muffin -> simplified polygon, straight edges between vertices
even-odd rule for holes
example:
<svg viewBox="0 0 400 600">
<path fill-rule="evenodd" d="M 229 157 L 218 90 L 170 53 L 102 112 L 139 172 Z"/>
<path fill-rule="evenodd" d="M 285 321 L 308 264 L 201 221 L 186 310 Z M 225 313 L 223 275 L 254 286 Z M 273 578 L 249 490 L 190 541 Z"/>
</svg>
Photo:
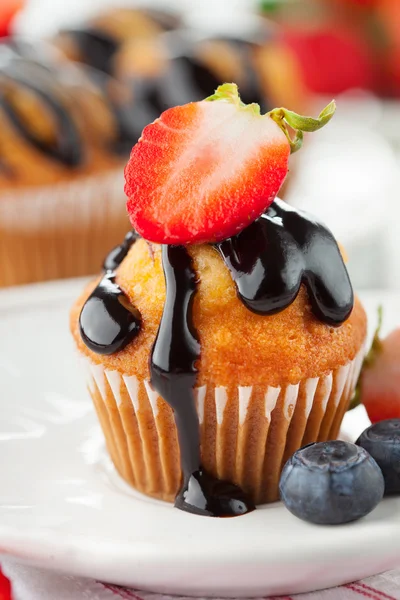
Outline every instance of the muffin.
<svg viewBox="0 0 400 600">
<path fill-rule="evenodd" d="M 85 71 L 73 65 L 61 65 L 55 57 L 29 42 L 16 41 L 0 45 L 0 123 L 2 133 L 0 167 L 0 257 L 2 264 L 0 286 L 14 285 L 48 279 L 82 275 L 97 272 L 107 249 L 118 242 L 127 230 L 122 188 L 124 163 L 142 128 L 136 127 L 129 89 L 103 75 Z"/>
<path fill-rule="evenodd" d="M 176 15 L 164 11 L 147 8 L 124 8 L 120 7 L 101 13 L 79 28 L 60 31 L 52 41 L 70 60 L 81 62 L 111 75 L 119 74 L 116 65 L 119 53 L 123 47 L 133 41 L 148 40 L 153 40 L 162 33 L 176 28 L 179 24 L 179 19 Z"/>
<path fill-rule="evenodd" d="M 144 494 L 175 503 L 177 507 L 200 515 L 229 516 L 250 512 L 254 505 L 277 500 L 279 477 L 286 460 L 302 445 L 335 438 L 352 396 L 361 365 L 366 331 L 366 315 L 353 292 L 340 250 L 331 232 L 313 217 L 290 207 L 275 197 L 286 175 L 288 154 L 299 147 L 303 129 L 314 130 L 328 122 L 335 108 L 331 104 L 315 121 L 280 109 L 261 116 L 256 106 L 241 103 L 234 84 L 221 86 L 208 102 L 193 103 L 167 111 L 145 131 L 132 153 L 126 172 L 126 189 L 131 222 L 140 234 L 132 232 L 106 257 L 103 276 L 89 285 L 71 310 L 71 330 L 88 375 L 88 385 L 114 466 L 127 482 Z M 287 124 L 298 130 L 294 138 L 289 136 Z"/>
</svg>

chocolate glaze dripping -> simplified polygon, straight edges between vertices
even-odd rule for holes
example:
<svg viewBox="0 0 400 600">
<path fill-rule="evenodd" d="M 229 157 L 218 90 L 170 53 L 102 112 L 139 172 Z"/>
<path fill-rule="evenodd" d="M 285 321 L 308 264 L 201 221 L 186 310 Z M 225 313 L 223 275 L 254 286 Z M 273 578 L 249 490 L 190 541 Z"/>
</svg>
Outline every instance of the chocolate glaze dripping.
<svg viewBox="0 0 400 600">
<path fill-rule="evenodd" d="M 162 318 L 150 360 L 151 382 L 154 388 L 173 410 L 178 433 L 181 456 L 181 464 L 183 475 L 183 486 L 176 499 L 175 504 L 180 509 L 200 515 L 213 516 L 234 516 L 246 513 L 254 509 L 254 505 L 248 500 L 240 488 L 230 483 L 218 480 L 202 469 L 200 458 L 200 439 L 199 424 L 194 395 L 197 373 L 195 364 L 200 355 L 200 346 L 192 319 L 192 306 L 196 288 L 196 277 L 192 265 L 191 258 L 184 246 L 164 246 L 162 248 L 162 258 L 166 284 L 166 299 Z"/>
<path fill-rule="evenodd" d="M 306 285 L 313 310 L 318 318 L 329 325 L 340 325 L 351 313 L 354 298 L 350 281 L 337 244 L 330 231 L 304 212 L 294 210 L 280 200 L 276 200 L 263 216 L 237 235 L 216 245 L 230 271 L 238 289 L 238 296 L 249 309 L 260 314 L 273 314 L 285 309 L 296 297 L 303 281 Z M 162 259 L 166 282 L 166 299 L 162 318 L 150 361 L 151 383 L 160 396 L 172 407 L 178 432 L 183 476 L 183 486 L 174 503 L 180 509 L 200 515 L 215 516 L 233 516 L 250 512 L 254 507 L 241 489 L 231 483 L 217 480 L 201 467 L 199 425 L 194 398 L 194 390 L 197 374 L 196 363 L 200 354 L 200 344 L 192 321 L 192 308 L 196 287 L 196 278 L 190 256 L 183 246 L 162 246 Z M 140 318 L 115 282 L 115 271 L 138 236 L 132 232 L 107 258 L 104 265 L 105 275 L 82 309 L 80 324 L 83 341 L 95 352 L 109 354 L 122 349 L 140 330 Z"/>
<path fill-rule="evenodd" d="M 312 217 L 301 211 L 296 211 L 280 200 L 276 200 L 263 216 L 238 234 L 216 245 L 236 284 L 240 300 L 252 311 L 261 314 L 270 315 L 283 310 L 294 301 L 299 291 L 302 282 L 306 285 L 314 314 L 322 321 L 328 324 L 338 326 L 349 317 L 353 307 L 354 297 L 349 277 L 337 244 L 331 232 Z"/>
<path fill-rule="evenodd" d="M 101 280 L 86 302 L 81 312 L 79 322 L 82 339 L 89 349 L 99 354 L 110 355 L 122 349 L 140 332 L 141 320 L 139 312 L 132 306 L 115 280 L 115 271 L 127 254 L 131 246 L 139 238 L 136 233 L 130 231 L 125 238 L 122 244 L 111 251 L 104 263 L 104 274 Z"/>
</svg>

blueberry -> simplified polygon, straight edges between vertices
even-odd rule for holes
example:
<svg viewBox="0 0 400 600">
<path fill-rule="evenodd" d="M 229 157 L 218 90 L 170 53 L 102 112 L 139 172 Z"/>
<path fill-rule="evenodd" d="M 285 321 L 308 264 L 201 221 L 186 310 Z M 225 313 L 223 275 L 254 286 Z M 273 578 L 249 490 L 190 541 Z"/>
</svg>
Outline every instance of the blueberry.
<svg viewBox="0 0 400 600">
<path fill-rule="evenodd" d="M 356 443 L 363 448 L 368 451 L 378 464 L 382 471 L 385 483 L 385 494 L 400 494 L 400 419 L 388 419 L 377 423 L 371 426 L 362 433 Z"/>
<path fill-rule="evenodd" d="M 366 450 L 353 444 L 341 441 L 332 441 L 312 444 L 297 451 L 284 466 L 280 482 L 281 499 L 290 512 L 299 518 L 313 523 L 330 525 L 341 524 L 359 519 L 373 510 L 382 499 L 384 491 L 384 480 L 381 470 Z"/>
</svg>

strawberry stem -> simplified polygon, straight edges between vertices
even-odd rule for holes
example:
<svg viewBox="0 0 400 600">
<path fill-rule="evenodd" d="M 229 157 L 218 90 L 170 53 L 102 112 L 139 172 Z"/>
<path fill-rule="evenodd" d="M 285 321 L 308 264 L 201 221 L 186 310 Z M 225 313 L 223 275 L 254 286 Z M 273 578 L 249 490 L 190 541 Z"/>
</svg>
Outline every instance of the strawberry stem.
<svg viewBox="0 0 400 600">
<path fill-rule="evenodd" d="M 257 116 L 268 116 L 276 122 L 287 138 L 291 149 L 292 154 L 301 148 L 303 140 L 303 132 L 312 132 L 318 130 L 328 123 L 334 114 L 336 109 L 336 104 L 333 99 L 322 111 L 317 118 L 303 116 L 284 108 L 276 108 L 269 112 L 265 115 L 261 115 L 259 104 L 254 103 L 247 105 L 243 103 L 239 95 L 238 86 L 234 83 L 224 83 L 218 87 L 214 94 L 207 98 L 206 101 L 224 101 L 229 102 L 242 109 L 250 111 Z M 293 130 L 294 135 L 289 132 L 288 125 Z"/>
<path fill-rule="evenodd" d="M 336 109 L 336 104 L 333 99 L 321 112 L 317 118 L 303 116 L 284 108 L 274 109 L 267 114 L 273 119 L 285 134 L 289 142 L 292 154 L 301 148 L 303 139 L 303 132 L 313 132 L 318 130 L 328 123 L 334 114 Z M 294 137 L 289 133 L 287 125 L 294 131 Z"/>
</svg>

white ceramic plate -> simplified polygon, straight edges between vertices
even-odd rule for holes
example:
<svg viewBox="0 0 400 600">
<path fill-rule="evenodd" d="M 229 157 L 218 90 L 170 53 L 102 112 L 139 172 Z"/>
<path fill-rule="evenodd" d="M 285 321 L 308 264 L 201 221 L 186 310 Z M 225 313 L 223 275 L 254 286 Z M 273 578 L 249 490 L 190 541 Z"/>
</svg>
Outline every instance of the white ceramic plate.
<svg viewBox="0 0 400 600">
<path fill-rule="evenodd" d="M 68 309 L 82 286 L 82 281 L 66 281 L 0 292 L 0 552 L 35 565 L 155 591 L 195 595 L 248 596 L 295 593 L 323 588 L 365 577 L 400 565 L 400 499 L 386 500 L 368 517 L 354 524 L 332 528 L 309 525 L 295 518 L 280 504 L 265 506 L 248 515 L 233 519 L 209 519 L 180 512 L 169 505 L 146 498 L 128 488 L 116 475 L 104 451 L 101 434 L 78 367 L 68 329 Z M 364 294 L 366 305 L 373 320 L 377 302 L 384 303 L 386 330 L 399 322 L 400 294 Z M 362 410 L 348 416 L 344 427 L 346 436 L 355 437 L 367 423 Z"/>
</svg>

